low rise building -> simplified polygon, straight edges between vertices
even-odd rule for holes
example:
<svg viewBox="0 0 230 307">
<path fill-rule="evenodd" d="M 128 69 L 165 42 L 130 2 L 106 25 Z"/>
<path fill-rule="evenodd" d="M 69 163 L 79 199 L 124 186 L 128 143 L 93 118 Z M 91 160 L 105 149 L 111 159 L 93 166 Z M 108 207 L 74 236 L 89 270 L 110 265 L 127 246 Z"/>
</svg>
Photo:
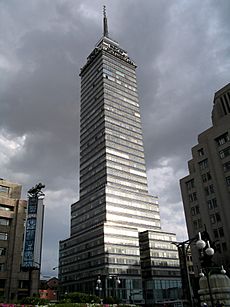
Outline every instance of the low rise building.
<svg viewBox="0 0 230 307">
<path fill-rule="evenodd" d="M 25 272 L 21 270 L 22 255 L 27 206 L 27 200 L 21 200 L 21 191 L 22 187 L 20 184 L 16 184 L 0 178 L 0 301 L 5 302 L 12 302 L 17 301 L 24 297 L 28 296 L 28 289 L 30 288 L 29 279 L 32 281 L 34 278 L 38 279 L 38 271 Z"/>
</svg>

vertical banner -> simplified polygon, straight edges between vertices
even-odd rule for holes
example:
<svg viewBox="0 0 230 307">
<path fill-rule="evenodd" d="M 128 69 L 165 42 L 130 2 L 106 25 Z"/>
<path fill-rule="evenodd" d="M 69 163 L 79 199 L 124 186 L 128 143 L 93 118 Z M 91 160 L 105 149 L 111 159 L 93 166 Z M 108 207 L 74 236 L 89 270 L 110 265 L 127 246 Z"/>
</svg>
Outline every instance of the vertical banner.
<svg viewBox="0 0 230 307">
<path fill-rule="evenodd" d="M 28 202 L 27 215 L 25 234 L 24 244 L 23 257 L 23 262 L 22 266 L 25 268 L 37 267 L 40 268 L 41 259 L 42 241 L 43 228 L 44 210 L 43 199 L 39 199 L 38 195 L 29 196 Z"/>
</svg>

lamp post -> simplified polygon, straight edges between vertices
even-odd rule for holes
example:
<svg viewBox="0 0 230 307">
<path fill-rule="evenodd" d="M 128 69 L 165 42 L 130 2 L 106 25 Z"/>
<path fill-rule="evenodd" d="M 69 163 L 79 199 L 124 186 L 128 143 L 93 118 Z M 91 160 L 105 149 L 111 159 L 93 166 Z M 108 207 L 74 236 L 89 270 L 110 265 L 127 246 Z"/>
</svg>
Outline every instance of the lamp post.
<svg viewBox="0 0 230 307">
<path fill-rule="evenodd" d="M 100 276 L 99 274 L 96 282 L 96 290 L 98 291 L 98 295 L 101 300 L 102 283 Z"/>
<path fill-rule="evenodd" d="M 200 252 L 201 268 L 199 276 L 202 277 L 206 277 L 208 288 L 208 292 L 210 299 L 211 307 L 215 307 L 212 289 L 210 282 L 210 276 L 213 272 L 217 270 L 222 274 L 226 274 L 226 272 L 222 264 L 221 269 L 219 267 L 213 266 L 212 258 L 215 252 L 213 248 L 210 245 L 209 239 L 205 242 L 201 237 L 201 235 L 199 232 L 199 240 L 198 240 L 196 245 Z"/>
<path fill-rule="evenodd" d="M 182 282 L 183 294 L 183 298 L 187 300 L 190 306 L 193 307 L 194 305 L 194 299 L 193 290 L 189 274 L 187 262 L 187 258 L 188 250 L 192 243 L 195 243 L 196 248 L 200 251 L 201 256 L 200 258 L 202 267 L 206 267 L 210 266 L 210 262 L 212 257 L 214 253 L 214 249 L 210 246 L 209 239 L 209 235 L 206 230 L 202 232 L 202 234 L 206 241 L 203 240 L 200 232 L 195 236 L 192 238 L 182 242 L 171 242 L 177 246 L 178 250 L 181 272 Z M 212 307 L 214 306 L 213 304 Z"/>
</svg>

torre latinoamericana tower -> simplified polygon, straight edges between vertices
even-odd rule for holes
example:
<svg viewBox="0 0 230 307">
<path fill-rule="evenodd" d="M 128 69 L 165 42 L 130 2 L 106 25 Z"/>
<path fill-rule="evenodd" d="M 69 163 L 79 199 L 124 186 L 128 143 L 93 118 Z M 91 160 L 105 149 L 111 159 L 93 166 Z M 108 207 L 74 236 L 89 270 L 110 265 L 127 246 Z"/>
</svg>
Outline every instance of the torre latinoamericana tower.
<svg viewBox="0 0 230 307">
<path fill-rule="evenodd" d="M 107 19 L 104 8 L 103 31 L 103 36 L 88 57 L 80 72 L 81 82 L 80 150 L 80 200 L 71 205 L 71 223 L 70 238 L 60 241 L 59 260 L 59 275 L 64 292 L 75 292 L 95 293 L 101 297 L 110 296 L 115 296 L 124 302 L 143 302 L 148 289 L 143 290 L 143 284 L 150 282 L 151 286 L 150 292 L 158 289 L 159 281 L 166 281 L 161 288 L 180 287 L 179 265 L 176 247 L 170 243 L 176 240 L 174 234 L 165 232 L 161 230 L 158 202 L 156 197 L 151 196 L 148 192 L 141 123 L 135 70 L 137 66 L 129 57 L 126 51 L 120 48 L 118 43 L 109 37 Z"/>
</svg>

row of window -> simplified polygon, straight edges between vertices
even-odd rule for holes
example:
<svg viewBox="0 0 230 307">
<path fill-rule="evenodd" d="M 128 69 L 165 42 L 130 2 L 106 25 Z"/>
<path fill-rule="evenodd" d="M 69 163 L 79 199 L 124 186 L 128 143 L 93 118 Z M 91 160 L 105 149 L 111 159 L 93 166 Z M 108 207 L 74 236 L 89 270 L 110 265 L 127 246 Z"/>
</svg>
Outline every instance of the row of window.
<svg viewBox="0 0 230 307">
<path fill-rule="evenodd" d="M 113 92 L 115 94 L 120 95 L 117 97 L 122 97 L 122 99 L 126 101 L 124 98 L 126 98 L 132 102 L 132 104 L 136 102 L 137 104 L 135 105 L 138 105 L 138 98 L 137 94 L 129 90 L 125 89 L 122 88 L 122 86 L 115 84 L 109 85 L 111 84 L 105 83 L 104 84 L 104 89 L 106 89 Z"/>
<path fill-rule="evenodd" d="M 222 108 L 224 112 L 224 113 L 226 116 L 229 112 L 230 114 L 230 105 L 229 100 L 230 102 L 230 96 L 229 92 L 228 92 L 224 94 L 219 98 L 221 102 Z"/>
<path fill-rule="evenodd" d="M 128 80 L 136 84 L 136 77 L 135 70 L 127 70 L 127 67 L 123 66 L 125 68 L 123 69 L 121 68 L 120 63 L 119 63 L 110 59 L 108 56 L 104 62 L 104 67 L 108 70 L 113 71 L 116 75 Z"/>
<path fill-rule="evenodd" d="M 120 109 L 115 108 L 114 106 L 106 105 L 105 104 L 105 114 L 110 116 L 114 116 L 114 114 L 118 115 L 115 117 L 123 121 L 124 119 L 124 118 L 128 120 L 130 124 L 135 126 L 140 127 L 140 117 L 138 117 L 134 114 L 130 114 L 126 112 L 125 112 L 119 108 Z M 106 112 L 107 109 L 108 112 Z M 124 109 L 126 109 L 125 107 Z"/>
<path fill-rule="evenodd" d="M 150 255 L 152 256 L 150 257 L 165 258 L 178 258 L 178 252 L 176 251 L 172 252 L 160 251 L 151 250 Z"/>
<path fill-rule="evenodd" d="M 72 209 L 71 213 L 72 225 L 73 223 L 73 218 L 74 220 L 77 216 L 81 216 L 83 215 L 89 211 L 95 208 L 97 208 L 104 203 L 105 203 L 105 197 L 97 199 L 91 202 L 89 200 L 85 205 L 81 203 L 81 206 L 77 207 L 77 210 L 73 209 L 73 206 Z"/>
<path fill-rule="evenodd" d="M 113 124 L 107 121 L 105 124 L 105 133 L 106 135 L 108 131 L 108 134 L 115 134 L 119 136 L 121 138 L 122 135 L 124 139 L 126 136 L 131 137 L 142 142 L 142 133 L 140 133 L 134 132 L 126 128 L 127 127 L 116 126 L 116 129 L 114 129 L 115 127 Z"/>
<path fill-rule="evenodd" d="M 138 210 L 137 211 L 137 207 L 129 206 L 128 208 L 126 207 L 120 206 L 116 206 L 113 204 L 111 204 L 107 203 L 106 210 L 109 212 L 117 214 L 117 213 L 125 215 L 131 215 L 134 217 L 138 217 L 158 219 L 159 220 L 160 218 L 158 212 L 157 214 L 153 214 L 155 213 L 154 211 Z"/>
<path fill-rule="evenodd" d="M 135 103 L 130 103 L 128 102 L 120 96 L 115 94 L 113 91 L 105 90 L 104 95 L 104 104 L 107 105 L 116 106 L 117 108 L 121 108 L 122 111 L 127 113 L 132 114 L 132 112 L 137 112 L 139 115 L 139 105 Z"/>
<path fill-rule="evenodd" d="M 147 202 L 152 206 L 153 206 L 155 211 L 159 212 L 158 201 L 159 200 L 155 198 L 147 194 L 148 195 L 142 195 L 138 193 L 133 194 L 133 192 L 125 191 L 124 193 L 122 190 L 118 189 L 110 188 L 109 186 L 107 187 L 106 188 L 106 195 L 112 197 L 112 198 L 118 196 L 126 200 L 127 198 L 131 204 L 134 200 L 135 198 L 135 202 L 138 201 L 143 202 Z"/>
<path fill-rule="evenodd" d="M 104 101 L 103 100 L 103 91 L 101 88 L 101 91 L 95 96 L 85 102 L 82 101 L 81 104 L 81 117 L 80 115 L 81 121 L 81 125 L 86 121 L 90 122 L 91 117 L 93 117 L 92 111 L 93 112 L 99 110 L 97 109 L 103 110 Z M 92 114 L 91 116 L 89 115 Z"/>
<path fill-rule="evenodd" d="M 186 182 L 186 186 L 188 191 L 193 190 L 191 189 L 195 188 L 195 183 L 194 179 L 192 179 Z M 205 173 L 201 175 L 202 181 L 204 183 L 212 179 L 210 172 L 206 172 L 208 173 Z"/>
<path fill-rule="evenodd" d="M 95 181 L 95 178 L 91 178 L 93 179 L 89 182 L 88 180 L 83 186 L 81 183 L 80 188 L 80 194 L 81 196 L 85 195 L 94 190 L 98 189 L 100 187 L 105 185 L 106 183 L 106 178 L 104 175 L 101 179 L 97 179 L 97 181 Z"/>
<path fill-rule="evenodd" d="M 131 95 L 124 94 L 124 93 L 120 91 L 117 93 L 118 92 L 114 92 L 113 88 L 107 86 L 106 88 L 105 86 L 104 93 L 107 94 L 109 96 L 111 96 L 117 98 L 121 101 L 125 102 L 125 104 L 123 104 L 128 106 L 131 105 L 137 107 L 139 107 L 138 100 L 138 99 L 133 100 L 135 99 L 132 97 L 128 97 Z"/>
<path fill-rule="evenodd" d="M 131 163 L 128 161 L 127 163 L 127 160 L 123 161 L 122 159 L 118 160 L 115 157 L 115 160 L 113 161 L 107 159 L 106 164 L 106 166 L 110 167 L 115 169 L 124 171 L 139 175 L 145 177 L 146 177 L 146 170 L 144 165 L 137 163 Z"/>
<path fill-rule="evenodd" d="M 75 254 L 87 251 L 103 244 L 102 231 L 102 229 L 97 230 L 91 233 L 92 237 L 92 239 L 90 242 L 86 242 L 87 239 L 84 237 L 82 237 L 82 242 L 79 241 L 79 237 L 76 238 L 67 243 L 65 242 L 61 243 L 60 248 L 61 251 L 60 256 L 64 258 L 65 257 L 72 258 L 74 254 Z M 62 259 L 60 260 L 63 261 L 59 264 L 63 265 L 64 263 L 62 262 L 67 260 Z M 68 250 L 65 248 L 70 247 Z M 98 240 L 98 237 L 102 237 L 100 238 Z M 69 246 L 71 243 L 71 247 Z M 97 238 L 97 240 L 94 239 Z M 63 250 L 64 248 L 64 252 Z"/>
<path fill-rule="evenodd" d="M 128 86 L 124 86 L 124 82 L 123 84 L 121 81 L 109 76 L 105 75 L 102 76 L 106 79 L 103 80 L 105 81 L 104 83 L 105 87 L 110 88 L 110 89 L 113 88 L 113 91 L 116 93 L 123 94 L 124 97 L 127 97 L 132 100 L 137 101 L 135 98 L 138 98 L 136 91 L 134 91 L 128 88 Z M 112 81 L 114 83 L 112 83 L 108 81 Z"/>
<path fill-rule="evenodd" d="M 230 138 L 228 132 L 226 132 L 224 133 L 218 137 L 216 138 L 215 139 L 217 145 L 220 146 L 230 141 Z M 198 156 L 202 157 L 204 154 L 204 148 L 200 148 L 199 150 L 198 148 L 197 154 L 198 152 Z"/>
<path fill-rule="evenodd" d="M 81 82 L 81 88 L 83 88 L 89 83 L 93 80 L 94 80 L 96 74 L 97 75 L 102 69 L 102 60 L 100 57 L 94 64 L 87 72 L 82 75 Z"/>
<path fill-rule="evenodd" d="M 114 161 L 114 160 L 109 157 L 112 155 L 118 157 L 120 157 L 124 159 L 126 159 L 134 163 L 136 162 L 139 163 L 144 164 L 144 160 L 143 153 L 141 157 L 140 155 L 138 156 L 133 154 L 130 149 L 130 152 L 118 150 L 115 149 L 114 146 L 110 148 L 109 147 L 108 148 L 109 144 L 108 142 L 106 149 L 105 147 L 106 153 L 106 159 Z"/>
<path fill-rule="evenodd" d="M 119 113 L 123 116 L 126 116 L 131 119 L 135 119 L 135 121 L 139 121 L 140 123 L 140 116 L 139 109 L 138 107 L 134 107 L 129 105 L 127 107 L 127 104 L 122 102 L 122 101 L 117 99 L 116 102 L 114 99 L 112 100 L 107 97 L 104 104 L 104 108 L 110 111 L 113 111 L 118 110 L 123 113 Z"/>
</svg>

